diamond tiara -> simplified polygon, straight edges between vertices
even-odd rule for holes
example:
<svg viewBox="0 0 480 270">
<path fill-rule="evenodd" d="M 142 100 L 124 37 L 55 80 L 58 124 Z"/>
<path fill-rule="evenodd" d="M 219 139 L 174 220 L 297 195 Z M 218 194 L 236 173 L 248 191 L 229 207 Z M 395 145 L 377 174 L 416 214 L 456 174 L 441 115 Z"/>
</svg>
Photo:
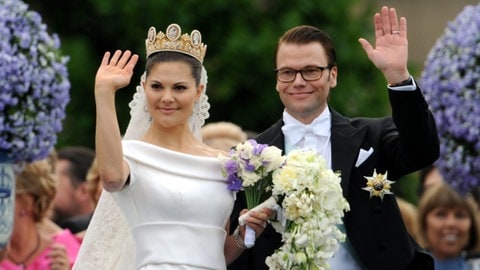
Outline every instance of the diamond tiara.
<svg viewBox="0 0 480 270">
<path fill-rule="evenodd" d="M 202 42 L 201 33 L 197 30 L 193 30 L 190 35 L 186 34 L 181 35 L 181 27 L 177 24 L 170 24 L 167 28 L 165 33 L 161 32 L 157 33 L 155 27 L 150 27 L 146 41 L 146 56 L 147 58 L 154 53 L 164 51 L 173 51 L 183 53 L 194 57 L 202 63 L 206 52 L 206 45 Z"/>
</svg>

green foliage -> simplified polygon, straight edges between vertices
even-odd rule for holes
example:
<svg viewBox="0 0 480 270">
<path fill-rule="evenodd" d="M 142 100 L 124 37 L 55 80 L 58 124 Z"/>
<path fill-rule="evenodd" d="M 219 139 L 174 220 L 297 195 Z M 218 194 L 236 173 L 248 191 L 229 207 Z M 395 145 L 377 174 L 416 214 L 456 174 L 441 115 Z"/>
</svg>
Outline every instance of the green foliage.
<svg viewBox="0 0 480 270">
<path fill-rule="evenodd" d="M 210 121 L 224 120 L 238 123 L 246 130 L 262 131 L 279 118 L 283 109 L 275 89 L 273 55 L 277 39 L 288 29 L 299 24 L 312 24 L 329 32 L 337 45 L 339 76 L 338 87 L 333 91 L 330 103 L 336 110 L 347 115 L 379 116 L 387 114 L 389 109 L 383 76 L 367 58 L 358 41 L 359 36 L 373 41 L 373 12 L 365 0 L 338 0 L 334 1 L 320 0 L 298 1 L 248 0 L 227 1 L 223 0 L 197 1 L 193 0 L 171 1 L 151 1 L 125 0 L 120 2 L 111 0 L 62 1 L 54 0 L 40 2 L 29 0 L 31 8 L 40 12 L 47 21 L 50 30 L 59 34 L 62 41 L 62 48 L 71 58 L 69 65 L 72 87 L 70 104 L 67 108 L 67 117 L 64 123 L 64 130 L 59 136 L 59 146 L 78 144 L 94 147 L 95 109 L 93 95 L 93 84 L 97 67 L 105 50 L 129 49 L 142 56 L 130 86 L 118 93 L 117 102 L 120 127 L 125 129 L 129 118 L 128 104 L 143 71 L 145 49 L 144 42 L 149 27 L 153 26 L 162 31 L 172 22 L 179 23 L 184 31 L 200 30 L 204 41 L 208 45 L 205 65 L 208 71 L 209 81 L 207 93 L 212 107 Z"/>
</svg>

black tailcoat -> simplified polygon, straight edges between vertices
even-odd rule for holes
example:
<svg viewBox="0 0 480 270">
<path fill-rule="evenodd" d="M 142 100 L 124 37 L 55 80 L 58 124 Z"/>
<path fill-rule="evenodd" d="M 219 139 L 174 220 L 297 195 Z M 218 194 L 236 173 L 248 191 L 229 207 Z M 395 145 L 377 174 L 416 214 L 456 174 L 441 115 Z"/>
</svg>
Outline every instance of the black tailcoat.
<svg viewBox="0 0 480 270">
<path fill-rule="evenodd" d="M 379 197 L 370 197 L 370 193 L 362 189 L 366 184 L 365 176 L 372 176 L 375 168 L 378 174 L 388 172 L 388 179 L 394 181 L 407 174 L 420 169 L 434 162 L 439 157 L 439 143 L 434 119 L 419 89 L 413 91 L 388 91 L 392 110 L 392 116 L 381 118 L 348 118 L 341 115 L 331 108 L 331 137 L 332 169 L 341 173 L 341 183 L 344 197 L 348 200 L 351 210 L 345 214 L 344 222 L 348 238 L 365 266 L 371 270 L 400 269 L 433 269 L 433 260 L 410 236 L 405 227 L 394 195 L 385 195 L 382 201 Z M 281 236 L 269 225 L 256 241 L 254 248 L 245 251 L 234 263 L 229 266 L 229 270 L 251 270 L 268 269 L 264 262 L 266 257 L 272 254 L 281 244 Z M 280 120 L 255 138 L 258 142 L 276 146 L 284 150 L 284 136 L 281 130 L 284 121 Z M 232 216 L 231 225 L 232 230 L 236 227 L 239 210 L 246 208 L 243 193 L 239 193 Z M 357 158 L 361 148 L 368 151 L 371 147 L 374 151 L 363 163 L 356 167 Z"/>
</svg>

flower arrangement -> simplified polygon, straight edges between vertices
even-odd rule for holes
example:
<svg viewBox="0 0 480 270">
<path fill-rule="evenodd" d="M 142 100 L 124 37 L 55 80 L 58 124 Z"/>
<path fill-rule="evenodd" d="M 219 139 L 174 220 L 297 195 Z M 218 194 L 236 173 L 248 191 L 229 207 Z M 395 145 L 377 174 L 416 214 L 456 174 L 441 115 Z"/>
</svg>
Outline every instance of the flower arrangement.
<svg viewBox="0 0 480 270">
<path fill-rule="evenodd" d="M 36 12 L 28 10 L 28 6 L 20 0 L 0 0 L 0 142 L 0 151 L 5 155 L 4 159 L 8 159 L 17 162 L 25 161 L 29 162 L 46 157 L 55 145 L 57 138 L 56 134 L 61 131 L 62 127 L 61 121 L 65 118 L 65 109 L 69 99 L 70 84 L 66 65 L 68 58 L 61 55 L 58 35 L 48 35 L 46 25 L 42 23 L 41 16 Z"/>
<path fill-rule="evenodd" d="M 438 39 L 428 55 L 421 78 L 422 87 L 425 92 L 425 97 L 430 105 L 435 118 L 438 130 L 440 143 L 440 157 L 436 165 L 448 183 L 461 194 L 465 194 L 480 183 L 480 120 L 479 116 L 480 110 L 480 34 L 478 30 L 480 26 L 480 4 L 473 6 L 466 6 L 456 18 L 448 24 L 442 36 Z"/>
<path fill-rule="evenodd" d="M 325 269 L 329 267 L 326 260 L 332 257 L 339 247 L 339 242 L 344 241 L 346 236 L 337 226 L 342 223 L 343 212 L 349 210 L 349 205 L 342 193 L 339 175 L 327 168 L 327 164 L 323 157 L 310 150 L 301 150 L 297 149 L 290 152 L 287 156 L 286 163 L 273 173 L 273 183 L 272 196 L 276 198 L 283 210 L 281 214 L 284 218 L 284 222 L 273 222 L 275 229 L 282 234 L 283 244 L 275 253 L 266 259 L 266 264 L 272 269 Z"/>
<path fill-rule="evenodd" d="M 285 161 L 285 157 L 282 154 L 280 149 L 274 146 L 269 146 L 265 144 L 259 144 L 254 140 L 247 140 L 246 142 L 238 144 L 235 148 L 230 150 L 228 156 L 220 155 L 219 158 L 222 164 L 222 168 L 223 175 L 229 180 L 229 189 L 235 191 L 244 190 L 248 209 L 252 209 L 271 196 L 272 175 L 275 170 L 281 167 Z M 247 247 L 253 247 L 255 239 L 255 232 L 247 226 L 247 230 L 244 242 Z"/>
</svg>

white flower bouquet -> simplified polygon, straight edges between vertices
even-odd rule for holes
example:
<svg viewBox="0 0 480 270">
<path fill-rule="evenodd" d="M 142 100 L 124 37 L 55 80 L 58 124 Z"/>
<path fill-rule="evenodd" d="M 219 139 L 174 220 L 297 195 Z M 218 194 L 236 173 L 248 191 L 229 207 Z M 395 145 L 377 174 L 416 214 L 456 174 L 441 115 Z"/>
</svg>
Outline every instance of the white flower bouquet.
<svg viewBox="0 0 480 270">
<path fill-rule="evenodd" d="M 349 204 L 343 196 L 340 184 L 340 175 L 327 168 L 324 158 L 312 151 L 302 150 L 297 149 L 292 151 L 287 155 L 285 164 L 279 169 L 274 172 L 272 180 L 273 184 L 272 195 L 280 205 L 282 211 L 277 214 L 279 221 L 271 223 L 277 231 L 282 234 L 283 244 L 272 256 L 267 257 L 266 264 L 272 269 L 329 269 L 327 259 L 332 257 L 339 247 L 339 242 L 344 242 L 346 235 L 336 226 L 342 223 L 343 212 L 349 210 Z"/>
</svg>

